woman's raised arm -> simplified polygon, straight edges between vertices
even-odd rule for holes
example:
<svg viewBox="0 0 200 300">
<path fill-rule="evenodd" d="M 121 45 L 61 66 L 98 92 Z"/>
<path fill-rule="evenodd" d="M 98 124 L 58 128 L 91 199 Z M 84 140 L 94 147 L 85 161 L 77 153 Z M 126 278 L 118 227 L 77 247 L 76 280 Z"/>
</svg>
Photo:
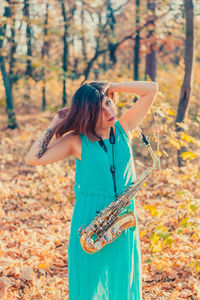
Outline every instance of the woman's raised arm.
<svg viewBox="0 0 200 300">
<path fill-rule="evenodd" d="M 140 125 L 148 112 L 157 94 L 158 89 L 158 85 L 157 82 L 143 81 L 133 81 L 131 82 L 110 83 L 110 89 L 109 87 L 108 93 L 120 92 L 127 92 L 134 93 L 140 95 L 140 96 L 136 103 L 134 103 L 132 107 L 123 113 L 119 120 L 121 124 L 123 124 L 127 131 L 128 132 L 133 132 L 131 131 Z"/>
<path fill-rule="evenodd" d="M 54 134 L 57 126 L 62 120 L 64 114 L 67 112 L 68 108 L 64 108 L 64 109 L 58 111 L 55 116 L 54 118 L 46 129 L 42 134 L 33 144 L 25 158 L 25 163 L 32 165 L 40 165 L 49 164 L 63 159 L 71 155 L 72 155 L 72 150 L 73 146 L 72 141 L 72 135 L 71 133 L 66 135 L 61 138 L 56 142 L 48 147 L 48 145 Z"/>
<path fill-rule="evenodd" d="M 25 163 L 29 164 L 30 165 L 44 165 L 56 162 L 64 159 L 72 155 L 73 155 L 73 143 L 72 134 L 70 133 L 65 135 L 56 142 L 48 147 L 47 147 L 53 135 L 53 131 L 48 127 L 43 133 L 34 143 L 25 158 Z"/>
</svg>

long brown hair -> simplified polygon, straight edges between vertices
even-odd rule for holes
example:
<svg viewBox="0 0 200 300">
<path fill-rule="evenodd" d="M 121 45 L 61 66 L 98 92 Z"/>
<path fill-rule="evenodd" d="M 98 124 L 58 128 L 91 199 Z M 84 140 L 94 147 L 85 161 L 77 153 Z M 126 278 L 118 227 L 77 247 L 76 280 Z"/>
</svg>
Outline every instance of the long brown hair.
<svg viewBox="0 0 200 300">
<path fill-rule="evenodd" d="M 98 141 L 95 131 L 96 125 L 98 118 L 99 114 L 101 114 L 102 108 L 102 101 L 105 95 L 109 96 L 108 95 L 108 91 L 110 84 L 106 81 L 91 81 L 93 82 L 84 83 L 75 93 L 72 98 L 72 102 L 66 115 L 61 122 L 57 127 L 55 133 L 56 138 L 62 137 L 66 133 L 72 131 L 72 134 L 77 135 L 83 133 L 92 141 Z M 112 99 L 114 95 L 110 95 Z"/>
</svg>

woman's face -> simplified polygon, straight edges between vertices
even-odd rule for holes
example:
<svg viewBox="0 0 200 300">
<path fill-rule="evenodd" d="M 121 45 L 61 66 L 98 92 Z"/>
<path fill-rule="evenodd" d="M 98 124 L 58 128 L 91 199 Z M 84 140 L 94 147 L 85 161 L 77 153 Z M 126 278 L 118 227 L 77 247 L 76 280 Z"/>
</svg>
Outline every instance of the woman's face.
<svg viewBox="0 0 200 300">
<path fill-rule="evenodd" d="M 97 129 L 103 128 L 107 128 L 112 126 L 115 124 L 116 120 L 116 111 L 115 106 L 112 99 L 105 95 L 102 101 L 102 111 L 99 115 L 97 123 Z M 108 120 L 112 118 L 114 118 L 110 121 Z M 102 121 L 102 126 L 101 123 L 101 119 Z"/>
</svg>

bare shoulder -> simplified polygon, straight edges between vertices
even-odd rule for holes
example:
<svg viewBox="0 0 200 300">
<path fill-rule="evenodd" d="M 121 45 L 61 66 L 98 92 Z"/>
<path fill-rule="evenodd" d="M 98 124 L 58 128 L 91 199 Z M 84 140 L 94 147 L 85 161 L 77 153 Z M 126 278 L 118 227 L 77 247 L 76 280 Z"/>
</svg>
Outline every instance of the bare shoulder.
<svg viewBox="0 0 200 300">
<path fill-rule="evenodd" d="M 132 132 L 129 128 L 126 120 L 122 115 L 119 119 L 119 122 L 122 127 L 126 133 L 130 141 L 131 141 L 132 137 Z"/>
<path fill-rule="evenodd" d="M 68 134 L 69 137 L 72 149 L 72 155 L 79 159 L 80 161 L 81 159 L 82 145 L 80 135 L 74 135 L 71 133 Z"/>
</svg>

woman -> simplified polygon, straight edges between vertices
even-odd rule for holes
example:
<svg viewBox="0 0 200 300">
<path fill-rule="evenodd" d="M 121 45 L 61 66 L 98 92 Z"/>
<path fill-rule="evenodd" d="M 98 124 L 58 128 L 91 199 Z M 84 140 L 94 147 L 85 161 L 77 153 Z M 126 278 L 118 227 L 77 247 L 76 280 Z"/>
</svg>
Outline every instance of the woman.
<svg viewBox="0 0 200 300">
<path fill-rule="evenodd" d="M 71 107 L 60 110 L 56 115 L 42 135 L 35 141 L 26 157 L 25 163 L 32 165 L 42 165 L 52 163 L 66 158 L 72 155 L 76 160 L 75 184 L 74 188 L 76 200 L 72 217 L 68 251 L 69 300 L 142 300 L 142 275 L 141 258 L 137 217 L 135 202 L 133 197 L 130 207 L 134 212 L 136 217 L 136 225 L 135 230 L 126 229 L 115 241 L 92 254 L 85 252 L 80 244 L 80 238 L 77 232 L 82 225 L 89 225 L 97 214 L 136 179 L 134 164 L 132 155 L 131 140 L 133 130 L 142 122 L 150 108 L 156 96 L 158 87 L 156 82 L 135 81 L 131 82 L 114 83 L 102 82 L 92 82 L 83 84 L 73 95 Z M 116 92 L 129 92 L 141 95 L 136 103 L 117 120 L 114 102 L 114 96 Z M 54 134 L 60 140 L 49 146 L 48 145 Z M 111 127 L 114 132 L 115 144 L 110 143 Z M 115 180 L 110 169 L 114 157 Z"/>
</svg>

